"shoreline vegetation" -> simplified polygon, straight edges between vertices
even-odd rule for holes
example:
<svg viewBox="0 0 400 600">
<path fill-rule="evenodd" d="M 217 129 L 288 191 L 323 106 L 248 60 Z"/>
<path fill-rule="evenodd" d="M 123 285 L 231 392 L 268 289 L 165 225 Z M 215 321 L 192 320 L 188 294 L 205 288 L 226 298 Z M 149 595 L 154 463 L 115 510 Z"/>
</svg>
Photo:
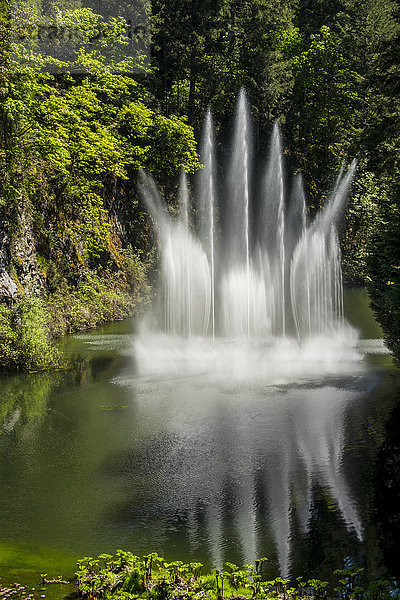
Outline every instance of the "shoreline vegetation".
<svg viewBox="0 0 400 600">
<path fill-rule="evenodd" d="M 188 599 L 201 600 L 232 600 L 263 599 L 298 600 L 307 599 L 320 600 L 335 598 L 339 600 L 383 600 L 398 597 L 394 592 L 394 587 L 389 580 L 377 579 L 362 586 L 362 568 L 353 567 L 334 570 L 332 582 L 312 578 L 307 580 L 300 576 L 293 580 L 280 576 L 270 579 L 266 568 L 268 559 L 264 557 L 257 560 L 252 564 L 245 564 L 241 567 L 231 562 L 224 563 L 224 569 L 215 569 L 205 572 L 201 562 L 191 562 L 186 564 L 181 561 L 167 562 L 155 552 L 141 558 L 129 552 L 118 550 L 115 556 L 103 554 L 96 559 L 87 556 L 78 562 L 77 581 L 78 595 L 85 600 L 91 598 L 110 600 L 135 600 L 139 598 L 150 600 Z"/>
<path fill-rule="evenodd" d="M 207 572 L 201 562 L 184 563 L 178 560 L 169 563 L 155 552 L 139 558 L 130 552 L 118 550 L 115 555 L 101 554 L 98 558 L 84 557 L 78 561 L 78 568 L 73 581 L 66 581 L 60 575 L 50 580 L 46 574 L 41 574 L 41 582 L 32 587 L 17 583 L 0 586 L 0 596 L 17 600 L 51 597 L 55 587 L 69 584 L 66 592 L 69 598 L 78 597 L 84 600 L 175 600 L 251 600 L 273 599 L 286 600 L 387 600 L 400 597 L 396 582 L 381 578 L 366 582 L 363 578 L 363 569 L 354 566 L 335 570 L 329 582 L 314 578 L 306 579 L 300 576 L 294 579 L 270 576 L 266 558 L 261 558 L 252 564 L 245 564 L 241 567 L 227 561 L 222 569 L 212 569 Z M 62 590 L 57 592 L 57 598 L 61 597 Z"/>
<path fill-rule="evenodd" d="M 86 331 L 102 324 L 124 319 L 136 315 L 149 300 L 150 289 L 148 284 L 145 266 L 138 261 L 132 261 L 136 271 L 134 279 L 128 281 L 125 272 L 113 273 L 106 271 L 101 274 L 89 272 L 84 280 L 76 287 L 69 286 L 65 283 L 53 294 L 27 296 L 11 307 L 0 306 L 0 369 L 7 371 L 24 369 L 32 372 L 55 368 L 63 368 L 65 360 L 56 345 L 56 340 L 63 335 Z"/>
</svg>

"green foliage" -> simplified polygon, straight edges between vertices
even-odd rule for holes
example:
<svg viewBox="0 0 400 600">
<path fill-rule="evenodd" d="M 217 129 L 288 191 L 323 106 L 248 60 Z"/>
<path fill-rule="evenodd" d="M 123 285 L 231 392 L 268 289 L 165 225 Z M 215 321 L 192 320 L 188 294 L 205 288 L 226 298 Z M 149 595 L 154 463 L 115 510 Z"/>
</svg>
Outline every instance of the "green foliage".
<svg viewBox="0 0 400 600">
<path fill-rule="evenodd" d="M 171 177 L 181 169 L 193 172 L 198 164 L 193 130 L 182 120 L 175 117 L 165 118 L 147 106 L 145 95 L 131 78 L 108 74 L 86 77 L 79 83 L 69 76 L 65 76 L 61 82 L 53 77 L 30 74 L 9 83 L 4 90 L 4 102 L 0 108 L 8 125 L 7 144 L 4 145 L 3 162 L 0 167 L 4 174 L 0 194 L 4 203 L 11 208 L 18 200 L 21 194 L 18 189 L 28 196 L 39 215 L 48 215 L 43 224 L 46 232 L 62 240 L 66 235 L 75 247 L 77 256 L 85 259 L 103 252 L 113 253 L 110 247 L 110 218 L 104 200 L 110 193 L 107 188 L 111 182 L 122 181 L 134 176 L 138 168 L 146 168 L 163 177 Z M 47 236 L 41 244 L 51 250 L 52 243 Z"/>
<path fill-rule="evenodd" d="M 12 315 L 12 311 L 5 306 L 0 305 L 0 366 L 3 367 L 10 365 L 17 365 L 19 361 L 19 354 L 17 348 L 18 334 L 13 325 Z"/>
<path fill-rule="evenodd" d="M 11 309 L 0 306 L 0 364 L 4 367 L 17 367 L 29 370 L 40 370 L 58 365 L 59 356 L 51 341 L 49 333 L 49 316 L 43 304 L 39 298 L 27 297 Z"/>
<path fill-rule="evenodd" d="M 295 3 L 290 0 L 269 1 L 263 0 L 247 0 L 240 2 L 229 0 L 194 2 L 189 6 L 186 0 L 178 0 L 172 3 L 164 0 L 155 0 L 153 4 L 154 58 L 158 68 L 157 79 L 159 94 L 164 110 L 187 114 L 198 127 L 210 102 L 217 120 L 226 126 L 240 88 L 245 86 L 252 98 L 253 111 L 263 125 L 269 126 L 273 117 L 277 117 L 287 102 L 291 83 L 291 76 L 287 62 L 282 58 L 278 33 L 291 27 Z"/>
<path fill-rule="evenodd" d="M 329 175 L 329 170 L 337 169 L 346 153 L 352 116 L 357 109 L 360 100 L 357 89 L 357 77 L 343 53 L 340 40 L 327 26 L 323 26 L 318 33 L 310 35 L 301 54 L 293 56 L 292 63 L 294 82 L 292 107 L 287 117 L 289 130 L 293 139 L 297 158 L 311 179 L 310 184 L 315 191 L 328 184 L 324 176 Z M 288 40 L 289 50 L 300 47 L 300 39 L 296 44 L 291 36 Z"/>
<path fill-rule="evenodd" d="M 57 352 L 50 342 L 48 332 L 48 315 L 42 303 L 39 298 L 31 297 L 27 297 L 24 301 L 20 302 L 15 308 L 13 312 L 13 319 L 14 325 L 18 332 L 17 347 L 20 357 L 24 356 L 25 366 L 29 369 L 41 369 L 46 368 L 50 365 L 57 364 Z"/>
<path fill-rule="evenodd" d="M 364 570 L 361 568 L 356 568 L 352 567 L 347 569 L 339 569 L 335 570 L 334 575 L 339 576 L 338 586 L 334 589 L 339 593 L 339 597 L 345 600 L 349 600 L 363 593 L 363 588 L 359 585 L 360 581 L 360 575 Z"/>
<path fill-rule="evenodd" d="M 360 165 L 357 171 L 357 175 L 353 185 L 352 193 L 346 211 L 342 235 L 343 258 L 342 262 L 344 278 L 347 284 L 358 285 L 365 285 L 371 281 L 369 263 L 370 257 L 374 255 L 375 250 L 376 234 L 382 224 L 384 206 L 389 203 L 389 192 L 387 183 L 381 181 L 371 172 L 366 170 Z"/>
<path fill-rule="evenodd" d="M 53 280 L 49 288 L 52 292 L 63 282 L 68 285 L 80 283 L 88 269 L 113 262 L 111 270 L 119 270 L 126 261 L 122 252 L 128 242 L 135 244 L 135 238 L 121 240 L 119 217 L 114 208 L 116 189 L 133 187 L 138 169 L 145 168 L 158 174 L 163 178 L 172 178 L 182 168 L 192 173 L 199 165 L 193 131 L 184 120 L 174 116 L 166 117 L 160 114 L 156 103 L 146 89 L 131 76 L 115 74 L 124 43 L 122 21 L 116 19 L 107 25 L 107 34 L 101 42 L 104 47 L 101 54 L 89 43 L 91 35 L 102 25 L 101 17 L 88 8 L 81 8 L 78 3 L 67 0 L 63 5 L 48 4 L 60 28 L 79 28 L 83 36 L 79 44 L 71 38 L 68 61 L 62 61 L 54 54 L 42 55 L 33 40 L 29 48 L 14 43 L 10 46 L 13 63 L 0 80 L 0 218 L 11 241 L 18 233 L 18 211 L 28 212 L 34 224 L 35 244 L 47 277 Z M 21 0 L 13 12 L 13 22 L 22 26 L 48 18 L 40 13 L 40 2 L 33 5 Z M 3 21 L 7 22 L 9 14 L 6 10 Z M 50 67 L 53 74 L 44 72 Z M 124 67 L 123 72 L 134 72 Z"/>
<path fill-rule="evenodd" d="M 86 557 L 78 561 L 77 582 L 80 595 L 111 600 L 115 599 L 132 600 L 137 598 L 167 600 L 175 598 L 187 598 L 217 600 L 225 598 L 279 598 L 283 600 L 301 600 L 308 598 L 315 600 L 322 600 L 327 597 L 342 600 L 386 600 L 396 597 L 388 582 L 378 580 L 370 583 L 368 587 L 361 587 L 359 579 L 363 570 L 355 568 L 334 571 L 339 583 L 332 588 L 327 582 L 316 579 L 305 581 L 300 577 L 295 582 L 279 577 L 267 581 L 262 565 L 268 559 L 264 558 L 257 561 L 255 565 L 245 565 L 241 568 L 231 563 L 226 563 L 227 572 L 214 569 L 209 573 L 200 576 L 201 563 L 168 562 L 155 553 L 141 558 L 130 553 L 119 550 L 115 557 L 108 555 L 102 555 L 97 559 Z"/>
<path fill-rule="evenodd" d="M 56 291 L 49 299 L 46 307 L 50 317 L 50 334 L 55 337 L 65 334 L 92 328 L 99 324 L 121 319 L 129 316 L 148 300 L 149 294 L 145 269 L 142 263 L 128 251 L 126 259 L 127 269 L 116 274 L 106 270 L 97 274 L 93 272 L 88 272 L 84 280 L 75 288 L 71 288 L 65 285 Z M 128 282 L 127 278 L 132 277 Z"/>
<path fill-rule="evenodd" d="M 397 191 L 397 203 L 390 203 L 385 209 L 379 229 L 373 237 L 374 252 L 368 259 L 369 271 L 371 275 L 369 290 L 372 301 L 371 305 L 377 316 L 386 335 L 387 344 L 396 357 L 400 357 L 400 238 L 399 234 L 400 228 L 400 211 L 399 190 Z"/>
<path fill-rule="evenodd" d="M 199 167 L 195 150 L 195 141 L 193 137 L 193 129 L 174 116 L 167 118 L 159 115 L 155 117 L 151 132 L 150 138 L 153 142 L 150 148 L 148 162 L 151 167 L 151 171 L 160 176 L 164 174 L 167 176 L 175 175 L 177 166 L 186 171 L 192 173 Z"/>
<path fill-rule="evenodd" d="M 125 39 L 122 19 L 115 19 L 107 25 L 107 33 L 98 49 L 89 43 L 91 36 L 102 23 L 102 18 L 90 8 L 83 8 L 76 2 L 66 0 L 63 4 L 50 2 L 48 8 L 60 27 L 79 28 L 83 36 L 79 45 L 72 38 L 63 52 L 68 58 L 58 55 L 56 45 L 43 55 L 34 39 L 29 46 L 9 42 L 9 6 L 2 5 L 0 17 L 0 137 L 0 198 L 1 240 L 6 239 L 5 256 L 11 255 L 7 263 L 1 266 L 14 278 L 19 293 L 17 305 L 11 308 L 0 305 L 0 368 L 42 369 L 57 365 L 58 357 L 52 343 L 53 338 L 64 333 L 85 329 L 110 320 L 127 317 L 148 297 L 149 291 L 144 264 L 135 245 L 140 245 L 144 234 L 135 228 L 139 207 L 135 207 L 135 182 L 138 169 L 145 168 L 171 181 L 181 168 L 191 173 L 199 166 L 193 130 L 182 117 L 160 115 L 157 103 L 145 87 L 131 76 L 118 74 L 133 72 L 133 65 L 123 64 Z M 48 23 L 38 4 L 20 1 L 13 12 L 13 22 L 25 26 L 31 22 Z M 34 290 L 40 288 L 40 299 L 32 294 L 19 274 L 27 261 L 35 283 Z M 32 237 L 25 254 L 13 255 L 13 247 L 26 248 L 18 240 L 27 235 Z M 21 214 L 32 228 L 26 233 Z M 125 218 L 132 219 L 132 225 L 122 223 Z M 120 233 L 128 229 L 129 237 Z"/>
</svg>

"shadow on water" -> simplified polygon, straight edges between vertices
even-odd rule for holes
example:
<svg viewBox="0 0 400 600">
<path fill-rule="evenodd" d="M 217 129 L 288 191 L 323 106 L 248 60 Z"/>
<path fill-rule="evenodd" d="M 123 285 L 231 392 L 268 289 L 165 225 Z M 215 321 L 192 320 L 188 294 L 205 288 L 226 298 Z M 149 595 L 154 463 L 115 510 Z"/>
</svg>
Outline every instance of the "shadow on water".
<svg viewBox="0 0 400 600">
<path fill-rule="evenodd" d="M 400 578 L 400 568 L 398 558 L 400 554 L 400 520 L 399 509 L 400 487 L 400 434 L 398 425 L 400 417 L 400 406 L 396 404 L 387 422 L 383 437 L 383 441 L 379 449 L 377 456 L 375 474 L 375 488 L 376 492 L 375 503 L 377 530 L 377 536 L 382 544 L 385 562 L 389 570 L 395 577 Z M 400 397 L 400 385 L 396 392 Z"/>
</svg>

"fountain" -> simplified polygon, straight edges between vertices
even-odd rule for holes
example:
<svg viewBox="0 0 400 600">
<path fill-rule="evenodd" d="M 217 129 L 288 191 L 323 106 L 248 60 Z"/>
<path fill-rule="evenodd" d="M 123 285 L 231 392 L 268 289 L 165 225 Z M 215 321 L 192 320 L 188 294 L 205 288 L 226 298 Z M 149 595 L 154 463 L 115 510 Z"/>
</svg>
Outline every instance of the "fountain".
<svg viewBox="0 0 400 600">
<path fill-rule="evenodd" d="M 163 354 L 161 371 L 167 372 L 176 365 L 202 372 L 229 365 L 239 365 L 239 371 L 246 371 L 245 363 L 253 365 L 260 355 L 252 356 L 252 352 L 261 348 L 277 351 L 283 346 L 291 348 L 297 362 L 302 360 L 299 353 L 310 359 L 310 342 L 314 342 L 314 359 L 320 351 L 326 358 L 327 344 L 320 339 L 329 339 L 329 349 L 337 345 L 339 356 L 345 346 L 349 349 L 354 345 L 355 333 L 346 323 L 343 316 L 343 293 L 337 227 L 355 170 L 354 160 L 347 172 L 341 171 L 324 209 L 311 222 L 307 221 L 305 198 L 301 176 L 295 175 L 290 194 L 286 193 L 282 145 L 278 123 L 274 125 L 269 152 L 259 193 L 253 189 L 251 124 L 245 92 L 242 90 L 238 99 L 230 163 L 223 185 L 217 185 L 215 146 L 211 111 L 207 113 L 200 155 L 203 166 L 197 177 L 196 200 L 193 205 L 185 174 L 181 178 L 178 216 L 172 215 L 166 208 L 151 177 L 142 172 L 141 190 L 159 235 L 161 258 L 160 304 L 155 330 L 163 339 L 156 339 L 153 348 L 149 331 L 136 341 L 139 370 L 143 372 Z M 216 192 L 223 188 L 223 203 Z M 338 362 L 328 355 L 329 365 Z M 260 364 L 261 372 L 265 374 L 265 365 Z"/>
<path fill-rule="evenodd" d="M 252 561 L 262 553 L 264 529 L 274 539 L 280 572 L 286 577 L 292 568 L 294 512 L 305 536 L 310 526 L 316 484 L 324 488 L 337 505 L 344 526 L 359 542 L 363 535 L 363 527 L 342 470 L 346 397 L 355 402 L 358 394 L 341 390 L 346 378 L 356 379 L 365 372 L 357 347 L 357 333 L 343 319 L 343 287 L 337 230 L 356 165 L 341 171 L 325 206 L 313 220 L 308 219 L 302 178 L 298 173 L 290 184 L 286 183 L 282 141 L 278 124 L 274 125 L 267 159 L 260 177 L 253 166 L 251 124 L 246 97 L 243 90 L 238 99 L 229 165 L 224 176 L 217 172 L 216 148 L 211 111 L 207 113 L 200 152 L 203 168 L 198 172 L 193 195 L 184 173 L 181 177 L 177 211 L 168 211 L 152 178 L 144 172 L 141 176 L 141 190 L 158 234 L 161 260 L 159 302 L 152 315 L 143 321 L 134 339 L 136 370 L 134 378 L 138 402 L 144 393 L 144 406 L 150 410 L 159 393 L 166 416 L 174 402 L 178 407 L 173 422 L 174 436 L 179 434 L 179 413 L 185 414 L 184 438 L 192 429 L 197 440 L 189 443 L 196 459 L 190 458 L 169 489 L 177 493 L 170 505 L 179 505 L 188 520 L 188 535 L 194 547 L 201 542 L 199 513 L 205 521 L 214 564 L 223 565 L 225 532 L 222 498 L 228 475 L 240 483 L 232 507 L 232 526 L 238 535 L 244 560 Z M 206 473 L 198 471 L 200 448 L 207 450 Z M 253 457 L 249 451 L 256 429 L 260 445 Z M 221 462 L 212 463 L 223 445 Z M 263 458 L 263 452 L 269 445 L 272 452 Z M 339 378 L 340 386 L 326 384 Z M 205 411 L 204 424 L 198 420 Z M 204 510 L 198 504 L 204 498 Z"/>
</svg>

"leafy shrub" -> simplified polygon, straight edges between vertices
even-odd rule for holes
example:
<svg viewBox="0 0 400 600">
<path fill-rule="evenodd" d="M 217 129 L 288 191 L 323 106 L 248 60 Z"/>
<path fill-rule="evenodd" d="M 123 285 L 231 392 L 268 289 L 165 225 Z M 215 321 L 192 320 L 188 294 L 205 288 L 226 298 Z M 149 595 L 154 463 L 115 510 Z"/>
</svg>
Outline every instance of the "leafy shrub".
<svg viewBox="0 0 400 600">
<path fill-rule="evenodd" d="M 0 366 L 5 367 L 24 368 L 28 370 L 42 370 L 57 365 L 59 361 L 59 354 L 52 342 L 49 330 L 48 316 L 44 305 L 38 297 L 26 297 L 13 308 L 0 307 Z"/>
<path fill-rule="evenodd" d="M 127 271 L 132 274 L 132 281 L 128 283 L 126 279 L 127 275 L 122 273 L 113 274 L 106 271 L 101 276 L 92 272 L 87 273 L 85 280 L 75 289 L 71 289 L 64 283 L 49 299 L 47 305 L 51 319 L 50 330 L 54 337 L 69 333 L 90 329 L 100 324 L 126 318 L 134 313 L 148 298 L 149 292 L 144 267 L 134 259 L 128 259 L 132 262 Z"/>
</svg>

